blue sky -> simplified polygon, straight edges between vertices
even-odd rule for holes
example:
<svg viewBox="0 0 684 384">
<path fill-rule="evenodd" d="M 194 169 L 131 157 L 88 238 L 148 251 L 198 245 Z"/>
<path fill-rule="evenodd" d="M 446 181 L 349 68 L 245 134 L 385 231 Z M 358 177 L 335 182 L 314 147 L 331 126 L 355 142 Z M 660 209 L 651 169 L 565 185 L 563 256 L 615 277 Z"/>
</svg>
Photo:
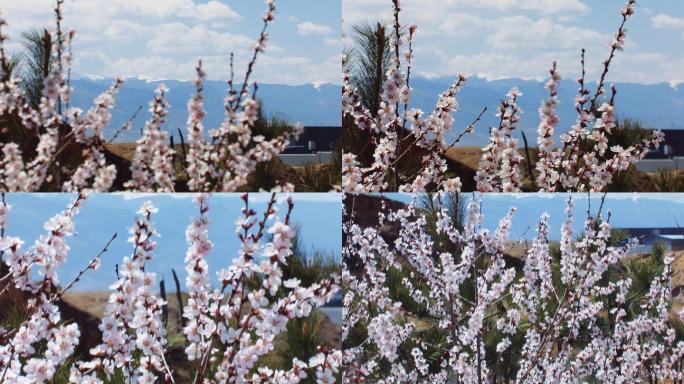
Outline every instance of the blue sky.
<svg viewBox="0 0 684 384">
<path fill-rule="evenodd" d="M 579 51 L 586 47 L 589 78 L 594 81 L 608 52 L 607 46 L 616 32 L 621 18 L 619 11 L 626 1 L 618 0 L 403 0 L 403 24 L 415 23 L 419 26 L 415 41 L 415 71 L 425 76 L 451 76 L 460 72 L 492 79 L 515 77 L 530 79 L 545 78 L 552 61 L 557 60 L 563 78 L 574 79 L 579 76 Z M 624 53 L 618 53 L 608 81 L 623 82 L 654 83 L 667 82 L 673 84 L 684 82 L 684 17 L 684 3 L 680 0 L 639 0 L 635 17 L 627 22 L 628 38 Z M 350 27 L 364 20 L 388 20 L 391 7 L 390 1 L 363 0 L 344 0 L 343 5 L 345 44 L 350 45 Z"/>
<path fill-rule="evenodd" d="M 228 79 L 228 52 L 235 51 L 239 74 L 251 55 L 249 51 L 260 32 L 262 16 L 267 8 L 262 0 L 65 0 L 64 13 L 67 29 L 76 29 L 75 52 L 75 71 L 81 75 L 111 77 L 121 75 L 127 77 L 186 79 L 194 77 L 194 66 L 200 57 L 205 61 L 210 79 Z M 282 84 L 327 83 L 340 83 L 341 23 L 341 4 L 339 0 L 281 0 L 276 2 L 277 16 L 269 31 L 271 39 L 266 55 L 261 58 L 256 69 L 257 78 L 260 82 Z M 12 48 L 17 49 L 21 32 L 31 28 L 54 27 L 53 14 L 54 0 L 2 0 L 0 10 L 8 21 Z"/>
<path fill-rule="evenodd" d="M 551 229 L 550 234 L 551 239 L 559 239 L 561 226 L 566 219 L 565 209 L 568 195 L 563 193 L 547 194 L 525 193 L 527 194 L 484 194 L 482 200 L 482 206 L 484 217 L 484 227 L 491 230 L 495 229 L 499 221 L 508 211 L 512 206 L 517 209 L 513 219 L 511 239 L 533 238 L 535 234 L 536 225 L 541 215 L 545 212 L 550 215 L 549 225 Z M 610 210 L 612 227 L 677 227 L 677 222 L 684 227 L 684 193 L 612 193 L 607 195 L 604 208 Z M 589 202 L 587 194 L 572 194 L 575 205 L 574 218 L 576 231 L 581 232 Z M 412 201 L 412 196 L 407 194 L 386 194 L 387 197 L 406 202 Z M 602 194 L 593 194 L 591 198 L 592 213 L 596 214 Z"/>
<path fill-rule="evenodd" d="M 127 242 L 129 228 L 134 223 L 135 213 L 144 201 L 149 200 L 160 210 L 152 219 L 161 237 L 157 239 L 158 245 L 155 259 L 147 268 L 172 282 L 171 268 L 175 269 L 184 285 L 185 230 L 192 217 L 196 217 L 198 210 L 192 200 L 193 194 L 159 194 L 155 195 L 135 194 L 92 194 L 75 219 L 77 234 L 68 239 L 71 250 L 66 264 L 59 273 L 62 284 L 71 281 L 82 267 L 100 251 L 115 232 L 119 235 L 112 244 L 108 253 L 102 257 L 102 266 L 96 271 L 89 271 L 74 290 L 105 290 L 115 280 L 114 266 L 132 252 L 131 244 Z M 295 204 L 292 219 L 301 226 L 302 235 L 307 250 L 319 250 L 338 257 L 341 253 L 341 198 L 339 194 L 292 194 Z M 25 240 L 25 250 L 44 232 L 42 225 L 47 219 L 63 210 L 75 195 L 69 194 L 9 194 L 6 199 L 11 206 L 7 236 L 18 236 Z M 238 218 L 243 203 L 239 194 L 214 194 L 210 200 L 210 238 L 215 247 L 208 259 L 213 278 L 217 270 L 229 264 L 237 254 L 240 242 L 235 235 L 234 221 Z M 250 194 L 250 206 L 259 211 L 265 207 L 270 194 Z M 283 216 L 287 207 L 284 203 L 279 205 Z M 286 195 L 279 195 L 283 202 Z"/>
</svg>

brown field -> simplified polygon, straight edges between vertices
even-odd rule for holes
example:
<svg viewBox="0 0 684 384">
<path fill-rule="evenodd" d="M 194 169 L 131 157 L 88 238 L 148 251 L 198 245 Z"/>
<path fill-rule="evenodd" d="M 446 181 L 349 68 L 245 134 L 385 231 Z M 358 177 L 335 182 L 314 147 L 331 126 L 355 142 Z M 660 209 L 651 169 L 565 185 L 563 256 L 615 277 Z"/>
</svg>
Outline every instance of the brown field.
<svg viewBox="0 0 684 384">
<path fill-rule="evenodd" d="M 483 148 L 479 147 L 453 147 L 446 151 L 445 157 L 450 160 L 460 163 L 474 170 L 478 170 L 480 159 L 482 155 Z M 529 147 L 530 153 L 533 162 L 536 161 L 536 155 L 538 151 L 536 147 Z M 524 160 L 527 159 L 524 148 L 518 149 Z"/>
<path fill-rule="evenodd" d="M 479 162 L 482 155 L 482 148 L 478 147 L 453 147 L 446 151 L 445 157 L 450 160 L 460 163 L 474 170 L 477 170 L 479 166 Z"/>
<path fill-rule="evenodd" d="M 129 161 L 133 160 L 134 152 L 135 154 L 136 143 L 108 143 L 104 145 L 107 150 L 116 155 L 120 157 Z M 182 151 L 181 145 L 174 145 L 176 151 Z"/>
</svg>

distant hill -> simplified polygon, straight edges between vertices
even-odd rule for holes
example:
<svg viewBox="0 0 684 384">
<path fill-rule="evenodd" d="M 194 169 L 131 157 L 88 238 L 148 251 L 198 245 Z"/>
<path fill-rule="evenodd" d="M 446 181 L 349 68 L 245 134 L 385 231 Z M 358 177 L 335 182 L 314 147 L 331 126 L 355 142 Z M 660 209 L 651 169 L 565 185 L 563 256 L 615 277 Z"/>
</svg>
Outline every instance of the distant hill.
<svg viewBox="0 0 684 384">
<path fill-rule="evenodd" d="M 470 77 L 457 97 L 462 111 L 454 114 L 455 128 L 449 137 L 456 137 L 461 130 L 474 119 L 485 105 L 489 108 L 473 134 L 466 136 L 461 145 L 480 146 L 487 142 L 489 127 L 497 124 L 496 111 L 498 104 L 512 86 L 517 86 L 524 94 L 518 99 L 523 112 L 520 125 L 528 135 L 531 146 L 536 146 L 536 130 L 539 122 L 538 109 L 542 100 L 548 96 L 543 82 L 518 79 L 509 79 L 489 81 L 482 78 Z M 269 84 L 259 84 L 258 96 L 264 103 L 267 115 L 280 116 L 294 123 L 298 121 L 305 125 L 320 126 L 339 126 L 341 111 L 341 86 L 329 84 L 317 86 L 310 84 L 296 86 Z M 194 89 L 193 83 L 174 80 L 150 81 L 138 79 L 128 79 L 118 96 L 108 134 L 112 134 L 142 105 L 144 109 L 135 121 L 133 130 L 122 134 L 119 141 L 132 141 L 139 137 L 139 131 L 149 117 L 148 105 L 158 84 L 163 82 L 170 90 L 168 97 L 171 107 L 166 128 L 176 133 L 178 127 L 185 133 L 187 117 L 187 102 Z M 639 119 L 646 127 L 657 128 L 684 129 L 684 90 L 674 88 L 667 84 L 646 85 L 629 83 L 618 83 L 617 112 L 619 116 Z M 411 84 L 414 88 L 413 105 L 427 112 L 432 110 L 439 94 L 451 85 L 453 78 L 434 78 L 414 77 Z M 208 128 L 216 128 L 223 119 L 223 102 L 227 87 L 224 81 L 208 81 L 205 90 L 205 98 L 208 115 L 204 125 Z M 113 80 L 81 78 L 72 82 L 75 89 L 73 104 L 84 109 L 90 108 L 93 99 L 110 85 Z M 562 80 L 559 93 L 560 101 L 559 114 L 561 121 L 557 133 L 568 130 L 575 120 L 574 99 L 578 87 L 574 80 Z M 595 83 L 589 83 L 588 88 L 595 89 Z"/>
<path fill-rule="evenodd" d="M 450 137 L 455 138 L 476 116 L 487 105 L 488 110 L 482 121 L 478 125 L 474 134 L 467 135 L 462 144 L 482 146 L 487 141 L 489 128 L 499 123 L 495 116 L 499 102 L 503 99 L 512 86 L 517 86 L 523 94 L 518 100 L 523 112 L 520 127 L 524 129 L 531 146 L 536 146 L 536 132 L 539 122 L 538 110 L 541 102 L 549 95 L 544 88 L 545 82 L 517 79 L 510 79 L 490 81 L 481 78 L 471 77 L 465 84 L 457 98 L 461 108 L 461 112 L 454 114 L 455 128 Z M 661 84 L 647 85 L 627 83 L 616 83 L 618 91 L 616 105 L 618 116 L 639 119 L 646 127 L 668 129 L 684 129 L 684 89 L 676 89 L 665 83 Z M 417 77 L 412 80 L 413 94 L 413 106 L 428 112 L 433 109 L 438 95 L 448 88 L 455 79 L 449 78 L 425 78 Z M 567 131 L 575 121 L 574 99 L 579 85 L 573 80 L 563 80 L 559 90 L 560 106 L 558 111 L 561 121 L 556 132 Z M 589 89 L 595 89 L 596 83 L 589 83 Z"/>
<path fill-rule="evenodd" d="M 270 116 L 280 116 L 293 123 L 300 122 L 305 125 L 320 126 L 340 126 L 341 106 L 340 98 L 341 90 L 339 85 L 326 84 L 315 86 L 311 84 L 295 86 L 270 84 L 259 84 L 257 98 L 263 101 L 266 114 Z M 132 130 L 122 134 L 117 141 L 123 142 L 132 141 L 139 137 L 140 129 L 149 118 L 148 107 L 157 86 L 163 82 L 169 89 L 168 100 L 171 106 L 165 129 L 172 131 L 177 137 L 177 128 L 181 128 L 186 137 L 187 103 L 194 90 L 194 83 L 174 80 L 148 81 L 137 79 L 128 79 L 116 99 L 116 106 L 112 111 L 112 121 L 105 136 L 109 137 L 131 117 L 141 104 L 144 108 L 135 120 Z M 224 114 L 223 103 L 227 90 L 227 84 L 222 81 L 207 81 L 205 88 L 205 106 L 207 113 L 205 124 L 206 129 L 217 128 L 223 120 Z M 72 81 L 74 91 L 72 104 L 85 110 L 90 108 L 95 97 L 104 91 L 113 83 L 113 79 L 98 79 L 80 78 Z"/>
</svg>

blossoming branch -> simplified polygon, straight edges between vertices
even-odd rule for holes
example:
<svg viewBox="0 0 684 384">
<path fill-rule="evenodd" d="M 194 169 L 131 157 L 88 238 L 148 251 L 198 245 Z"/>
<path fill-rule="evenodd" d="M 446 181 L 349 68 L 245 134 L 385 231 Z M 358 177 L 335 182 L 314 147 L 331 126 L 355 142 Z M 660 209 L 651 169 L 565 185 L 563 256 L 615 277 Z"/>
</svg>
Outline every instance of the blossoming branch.
<svg viewBox="0 0 684 384">
<path fill-rule="evenodd" d="M 573 200 L 569 198 L 558 251 L 553 250 L 549 240 L 549 216 L 545 214 L 540 218 L 534 239 L 526 245 L 522 261 L 515 262 L 507 255 L 514 208 L 501 219 L 496 229 L 483 228 L 482 202 L 476 197 L 468 203 L 467 220 L 460 226 L 442 200 L 447 195 L 438 195 L 432 202 L 436 208 L 433 217 L 413 203 L 406 208 L 394 209 L 383 208 L 378 214 L 377 227 L 357 224 L 357 212 L 346 211 L 343 283 L 345 292 L 343 322 L 345 380 L 350 383 L 367 382 L 400 383 L 473 383 L 507 382 L 520 384 L 539 383 L 617 383 L 678 381 L 684 378 L 681 362 L 684 355 L 684 341 L 676 328 L 684 313 L 680 312 L 676 321 L 670 315 L 673 255 L 665 255 L 659 272 L 641 288 L 626 271 L 634 239 L 620 245 L 611 244 L 610 212 L 587 213 L 582 234 L 573 231 Z"/>
<path fill-rule="evenodd" d="M 74 218 L 86 197 L 81 195 L 67 209 L 44 224 L 47 234 L 40 237 L 31 249 L 23 251 L 21 238 L 4 236 L 10 206 L 3 200 L 0 206 L 0 253 L 10 272 L 0 278 L 3 294 L 10 289 L 19 289 L 31 295 L 28 318 L 14 329 L 0 329 L 0 382 L 18 384 L 52 382 L 58 369 L 66 366 L 70 383 L 104 383 L 115 377 L 122 377 L 129 383 L 176 383 L 178 368 L 168 361 L 168 332 L 162 318 L 165 301 L 155 290 L 157 276 L 148 267 L 154 262 L 158 233 L 152 221 L 158 210 L 149 202 L 143 203 L 130 233 L 131 252 L 121 263 L 99 327 L 102 332 L 102 342 L 90 350 L 90 356 L 76 362 L 74 354 L 81 332 L 77 325 L 63 323 L 57 302 L 87 271 L 98 267 L 101 256 L 116 236 L 107 245 L 70 283 L 60 288 L 57 271 L 66 260 L 69 249 L 65 239 L 75 232 Z M 212 287 L 206 257 L 214 248 L 209 236 L 208 195 L 199 195 L 196 199 L 199 214 L 187 227 L 186 277 L 187 302 L 182 305 L 186 323 L 182 330 L 187 359 L 194 368 L 193 383 L 297 383 L 310 376 L 319 384 L 333 384 L 340 373 L 341 351 L 322 346 L 306 361 L 294 358 L 289 369 L 272 369 L 261 359 L 275 348 L 276 337 L 286 332 L 289 320 L 309 317 L 315 309 L 325 305 L 340 290 L 340 275 L 336 272 L 306 287 L 298 278 L 283 279 L 283 271 L 291 259 L 295 233 L 289 222 L 294 203 L 288 199 L 285 218 L 279 219 L 275 193 L 261 216 L 249 206 L 249 195 L 243 195 L 244 206 L 235 231 L 241 245 L 238 256 L 228 266 L 217 271 L 219 287 Z M 39 346 L 47 342 L 46 352 Z"/>
<path fill-rule="evenodd" d="M 616 128 L 615 109 L 616 90 L 613 85 L 609 97 L 606 91 L 606 77 L 615 54 L 623 49 L 626 37 L 625 23 L 635 12 L 636 0 L 628 0 L 621 12 L 622 22 L 613 41 L 596 89 L 593 93 L 585 87 L 584 50 L 581 57 L 582 75 L 578 82 L 580 86 L 575 102 L 578 118 L 570 130 L 560 135 L 562 147 L 555 147 L 553 136 L 559 121 L 557 113 L 560 76 L 554 62 L 550 71 L 550 79 L 546 85 L 551 96 L 543 101 L 539 111 L 541 121 L 538 130 L 539 159 L 534 166 L 529 163 L 530 174 L 524 177 L 519 167 L 523 160 L 517 140 L 513 137 L 522 111 L 516 102 L 523 95 L 517 88 L 513 88 L 498 108 L 499 126 L 491 128 L 489 142 L 484 148 L 474 180 L 477 190 L 483 192 L 516 192 L 524 190 L 557 191 L 604 191 L 611 183 L 615 175 L 644 158 L 648 151 L 659 146 L 664 138 L 662 132 L 655 131 L 640 142 L 626 147 L 619 145 L 607 146 Z M 486 108 L 451 142 L 447 142 L 446 136 L 453 128 L 453 112 L 459 110 L 456 95 L 466 81 L 465 75 L 458 75 L 454 85 L 440 95 L 433 112 L 424 117 L 422 110 L 409 108 L 412 90 L 410 83 L 413 53 L 413 36 L 417 29 L 414 24 L 406 28 L 400 23 L 400 0 L 392 0 L 394 12 L 393 59 L 384 81 L 378 111 L 368 110 L 368 102 L 354 86 L 354 76 L 348 73 L 344 75 L 342 104 L 343 114 L 353 122 L 344 129 L 351 135 L 354 130 L 367 133 L 368 141 L 363 148 L 370 148 L 373 152 L 370 164 L 361 164 L 359 148 L 347 148 L 343 156 L 343 189 L 348 192 L 394 191 L 415 192 L 443 190 L 449 192 L 461 191 L 462 179 L 449 170 L 445 155 L 465 135 L 472 132 Z M 413 164 L 417 155 L 422 158 L 417 166 Z M 401 46 L 408 47 L 403 53 Z"/>
<path fill-rule="evenodd" d="M 123 79 L 118 78 L 109 89 L 95 99 L 92 108 L 86 112 L 69 106 L 72 91 L 70 81 L 72 55 L 71 44 L 76 32 L 64 33 L 62 29 L 62 0 L 56 0 L 55 12 L 56 24 L 51 55 L 55 63 L 45 80 L 38 108 L 32 108 L 21 85 L 21 81 L 13 69 L 6 47 L 8 37 L 4 32 L 7 22 L 0 16 L 0 123 L 3 132 L 20 131 L 22 139 L 10 136 L 2 145 L 0 152 L 0 191 L 37 191 L 41 190 L 74 191 L 110 191 L 119 177 L 129 177 L 113 164 L 108 164 L 104 146 L 113 139 L 104 136 L 111 119 L 110 110 L 115 107 L 115 96 L 124 84 Z M 298 123 L 293 129 L 269 138 L 252 133 L 258 112 L 256 96 L 257 84 L 251 80 L 258 56 L 264 52 L 268 40 L 267 29 L 276 16 L 275 0 L 266 0 L 267 10 L 262 19 L 262 27 L 240 86 L 231 78 L 228 82 L 228 93 L 224 101 L 226 116 L 221 126 L 206 133 L 202 123 L 205 116 L 202 91 L 206 75 L 200 61 L 197 67 L 196 93 L 187 104 L 189 115 L 187 129 L 189 138 L 187 158 L 180 173 L 176 171 L 174 164 L 175 149 L 170 145 L 168 134 L 162 129 L 169 106 L 165 99 L 167 89 L 160 84 L 150 105 L 151 118 L 145 125 L 141 138 L 137 140 L 134 154 L 130 167 L 130 179 L 121 181 L 123 188 L 133 191 L 150 191 L 169 192 L 178 189 L 196 191 L 233 191 L 245 185 L 248 177 L 260 163 L 268 161 L 283 151 L 291 139 L 301 134 L 302 128 Z M 282 182 L 278 190 L 293 190 L 292 184 Z M 76 162 L 65 157 L 70 152 L 76 153 L 78 158 Z M 131 129 L 129 121 L 114 136 L 122 129 Z"/>
<path fill-rule="evenodd" d="M 11 290 L 18 290 L 28 295 L 27 316 L 19 325 L 11 329 L 0 329 L 0 381 L 4 383 L 41 383 L 52 379 L 58 367 L 69 359 L 79 342 L 80 332 L 76 324 L 63 324 L 56 301 L 80 279 L 86 271 L 97 269 L 100 257 L 117 235 L 113 236 L 99 255 L 91 260 L 72 282 L 60 288 L 57 270 L 66 261 L 69 249 L 66 239 L 74 234 L 74 219 L 86 197 L 82 195 L 72 202 L 67 209 L 53 217 L 44 224 L 45 234 L 40 236 L 28 251 L 22 250 L 23 240 L 17 237 L 9 237 L 5 235 L 7 224 L 7 214 L 11 207 L 6 201 L 3 193 L 0 209 L 0 254 L 2 261 L 8 268 L 8 272 L 0 278 L 2 285 L 0 296 L 7 294 Z M 39 280 L 33 281 L 36 275 L 40 276 Z M 38 346 L 46 344 L 47 350 Z"/>
</svg>

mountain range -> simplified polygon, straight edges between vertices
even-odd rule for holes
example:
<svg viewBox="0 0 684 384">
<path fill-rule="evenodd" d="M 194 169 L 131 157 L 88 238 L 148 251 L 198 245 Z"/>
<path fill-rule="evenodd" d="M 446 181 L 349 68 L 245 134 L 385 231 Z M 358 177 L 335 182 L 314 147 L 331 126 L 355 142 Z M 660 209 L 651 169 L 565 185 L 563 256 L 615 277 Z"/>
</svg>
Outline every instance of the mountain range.
<svg viewBox="0 0 684 384">
<path fill-rule="evenodd" d="M 159 80 L 127 79 L 116 97 L 116 107 L 111 111 L 112 119 L 105 133 L 105 137 L 110 137 L 142 106 L 142 110 L 133 121 L 132 130 L 123 132 L 118 137 L 117 142 L 131 142 L 140 137 L 140 130 L 150 117 L 148 110 L 149 104 L 158 85 L 162 83 L 169 88 L 167 99 L 170 106 L 164 129 L 174 134 L 178 141 L 178 127 L 187 137 L 187 102 L 195 90 L 193 82 L 173 80 Z M 328 84 L 317 85 L 309 84 L 296 86 L 273 84 L 259 84 L 257 98 L 262 101 L 266 115 L 281 117 L 293 123 L 299 122 L 307 126 L 340 126 L 341 106 L 340 98 L 341 86 Z M 207 81 L 204 89 L 205 107 L 207 114 L 204 124 L 206 130 L 218 127 L 225 117 L 223 103 L 228 88 L 224 81 Z M 113 83 L 113 79 L 76 78 L 72 83 L 73 90 L 72 105 L 85 110 L 90 108 L 95 97 L 103 92 Z"/>
<path fill-rule="evenodd" d="M 486 105 L 487 111 L 473 133 L 463 138 L 462 145 L 481 146 L 487 142 L 489 128 L 497 123 L 496 113 L 498 104 L 512 87 L 516 85 L 523 94 L 517 101 L 523 112 L 519 126 L 527 135 L 531 146 L 536 146 L 536 131 L 539 121 L 538 111 L 540 104 L 548 95 L 543 82 L 532 80 L 513 79 L 491 80 L 475 77 L 470 77 L 457 97 L 461 110 L 454 114 L 454 129 L 449 136 L 454 139 L 478 114 Z M 259 84 L 258 98 L 262 100 L 266 114 L 311 126 L 339 126 L 341 113 L 340 99 L 341 89 L 339 85 L 328 84 L 316 85 L 311 84 L 299 85 Z M 179 127 L 185 134 L 187 118 L 187 101 L 194 91 L 193 82 L 173 80 L 158 80 L 128 79 L 117 97 L 117 105 L 112 112 L 112 121 L 107 133 L 110 137 L 142 105 L 143 110 L 134 121 L 133 129 L 119 136 L 119 141 L 132 141 L 139 137 L 140 130 L 149 116 L 147 108 L 157 86 L 162 82 L 169 88 L 168 99 L 171 106 L 165 128 L 176 135 Z M 684 129 L 684 91 L 666 83 L 649 85 L 629 83 L 617 83 L 616 111 L 619 117 L 627 117 L 639 120 L 645 127 L 665 129 Z M 433 109 L 439 94 L 450 86 L 454 79 L 445 77 L 437 78 L 414 77 L 412 81 L 413 92 L 412 106 L 421 109 L 427 113 Z M 205 88 L 205 106 L 207 113 L 205 124 L 206 129 L 218 127 L 223 119 L 223 102 L 227 87 L 224 81 L 207 81 Z M 106 89 L 114 81 L 110 79 L 78 78 L 71 83 L 75 89 L 73 104 L 83 109 L 89 109 L 95 97 Z M 571 80 L 562 80 L 559 90 L 560 105 L 558 112 L 561 121 L 555 133 L 567 131 L 575 121 L 574 98 L 577 92 L 577 83 Z M 588 89 L 595 89 L 595 83 L 587 83 Z"/>
<path fill-rule="evenodd" d="M 538 112 L 542 101 L 549 96 L 543 81 L 517 79 L 488 80 L 471 76 L 466 82 L 457 96 L 461 111 L 454 114 L 455 122 L 449 137 L 454 138 L 487 106 L 487 111 L 473 133 L 464 137 L 461 144 L 483 146 L 488 140 L 489 127 L 498 125 L 497 111 L 499 102 L 504 99 L 511 88 L 515 86 L 523 93 L 517 100 L 523 111 L 519 126 L 526 134 L 531 146 L 536 146 L 536 133 L 540 118 Z M 649 85 L 629 83 L 616 83 L 617 92 L 616 101 L 616 112 L 619 118 L 629 118 L 639 120 L 646 128 L 671 129 L 684 129 L 684 89 L 678 89 L 666 83 Z M 453 78 L 428 78 L 416 77 L 412 82 L 413 91 L 412 98 L 413 106 L 427 112 L 432 111 L 439 95 L 453 83 Z M 568 131 L 578 117 L 574 107 L 574 101 L 579 85 L 573 80 L 561 80 L 558 97 L 560 102 L 558 110 L 560 122 L 556 130 L 556 136 L 561 132 Z M 587 83 L 587 88 L 593 91 L 596 87 L 596 83 Z"/>
</svg>

